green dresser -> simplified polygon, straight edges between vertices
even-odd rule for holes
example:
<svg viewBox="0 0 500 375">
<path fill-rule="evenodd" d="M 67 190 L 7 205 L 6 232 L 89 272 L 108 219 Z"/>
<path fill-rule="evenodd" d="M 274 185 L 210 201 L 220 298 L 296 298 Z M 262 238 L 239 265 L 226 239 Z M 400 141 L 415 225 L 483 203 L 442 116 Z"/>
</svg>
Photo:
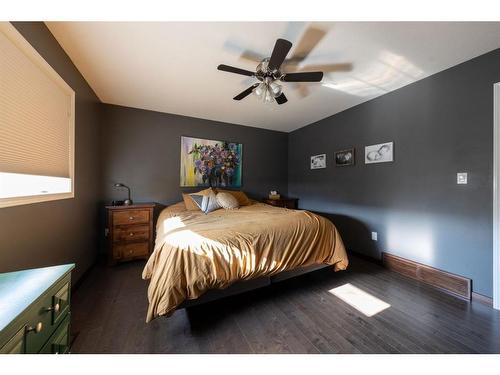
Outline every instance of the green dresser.
<svg viewBox="0 0 500 375">
<path fill-rule="evenodd" d="M 71 272 L 74 268 L 74 264 L 62 265 L 0 274 L 0 354 L 41 353 L 48 354 L 67 353 L 69 349 L 70 315 L 71 281 Z"/>
</svg>

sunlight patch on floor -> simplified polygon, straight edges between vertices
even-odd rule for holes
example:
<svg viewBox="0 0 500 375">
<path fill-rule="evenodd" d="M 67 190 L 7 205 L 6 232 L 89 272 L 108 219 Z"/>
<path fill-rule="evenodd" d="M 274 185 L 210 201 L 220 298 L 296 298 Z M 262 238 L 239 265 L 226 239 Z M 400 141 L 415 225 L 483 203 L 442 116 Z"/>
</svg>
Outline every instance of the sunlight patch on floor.
<svg viewBox="0 0 500 375">
<path fill-rule="evenodd" d="M 356 309 L 368 317 L 373 316 L 390 307 L 391 305 L 356 287 L 349 283 L 347 283 L 339 287 L 329 290 L 329 292 Z"/>
</svg>

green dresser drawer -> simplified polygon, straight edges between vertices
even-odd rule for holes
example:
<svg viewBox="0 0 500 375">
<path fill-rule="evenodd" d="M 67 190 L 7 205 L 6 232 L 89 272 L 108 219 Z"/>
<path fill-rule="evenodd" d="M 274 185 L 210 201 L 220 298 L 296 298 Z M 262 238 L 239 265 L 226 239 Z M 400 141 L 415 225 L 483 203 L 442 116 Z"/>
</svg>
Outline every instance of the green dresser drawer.
<svg viewBox="0 0 500 375">
<path fill-rule="evenodd" d="M 39 354 L 64 354 L 69 351 L 70 325 L 70 314 L 68 313 L 62 323 L 58 327 L 40 351 Z"/>
<path fill-rule="evenodd" d="M 25 328 L 23 327 L 2 347 L 0 349 L 0 354 L 24 354 L 25 352 Z"/>
<path fill-rule="evenodd" d="M 69 339 L 71 291 L 71 270 L 75 268 L 73 264 L 0 274 L 0 306 L 5 306 L 0 313 L 0 353 L 26 353 L 33 354 L 41 352 L 48 353 L 63 353 L 68 351 Z"/>
<path fill-rule="evenodd" d="M 68 274 L 62 280 L 51 287 L 33 307 L 31 316 L 28 319 L 26 331 L 26 353 L 38 353 L 40 349 L 48 340 L 61 322 L 68 314 L 70 303 L 70 275 Z"/>
</svg>

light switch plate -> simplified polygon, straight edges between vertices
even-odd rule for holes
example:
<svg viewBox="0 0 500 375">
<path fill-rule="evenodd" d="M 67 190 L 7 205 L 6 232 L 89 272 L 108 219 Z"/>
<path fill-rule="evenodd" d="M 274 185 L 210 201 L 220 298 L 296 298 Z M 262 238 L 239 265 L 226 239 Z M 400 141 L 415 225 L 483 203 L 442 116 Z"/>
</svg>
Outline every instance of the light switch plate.
<svg viewBox="0 0 500 375">
<path fill-rule="evenodd" d="M 464 172 L 459 172 L 461 173 L 457 173 L 457 184 L 467 184 L 467 182 L 468 174 Z"/>
<path fill-rule="evenodd" d="M 378 239 L 378 233 L 376 232 L 371 232 L 371 238 L 373 241 L 377 241 Z"/>
</svg>

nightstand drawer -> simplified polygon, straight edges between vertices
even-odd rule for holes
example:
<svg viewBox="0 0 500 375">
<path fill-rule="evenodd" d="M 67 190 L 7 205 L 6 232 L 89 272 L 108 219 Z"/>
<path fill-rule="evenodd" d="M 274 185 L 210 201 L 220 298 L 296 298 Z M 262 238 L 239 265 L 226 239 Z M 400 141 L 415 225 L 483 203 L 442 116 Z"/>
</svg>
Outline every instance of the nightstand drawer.
<svg viewBox="0 0 500 375">
<path fill-rule="evenodd" d="M 149 225 L 132 225 L 128 226 L 122 226 L 114 229 L 113 234 L 113 242 L 134 242 L 145 241 L 149 240 L 150 236 L 150 229 Z"/>
<path fill-rule="evenodd" d="M 283 207 L 291 209 L 295 209 L 297 208 L 297 204 L 296 201 L 290 200 L 288 200 L 283 203 Z"/>
<path fill-rule="evenodd" d="M 298 199 L 294 198 L 290 198 L 282 197 L 279 199 L 273 199 L 265 198 L 264 197 L 263 202 L 269 205 L 291 209 L 297 209 L 298 207 Z"/>
<path fill-rule="evenodd" d="M 149 254 L 149 246 L 150 246 L 149 242 L 139 242 L 141 243 L 119 244 L 114 245 L 113 250 L 115 258 L 119 260 L 127 260 L 137 258 L 143 258 Z"/>
<path fill-rule="evenodd" d="M 279 207 L 283 207 L 283 201 L 279 200 L 268 199 L 270 200 L 265 200 L 265 203 L 270 205 Z"/>
<path fill-rule="evenodd" d="M 119 211 L 113 212 L 113 225 L 121 225 L 137 223 L 142 223 L 147 224 L 150 220 L 150 210 L 125 210 L 123 211 Z"/>
</svg>

